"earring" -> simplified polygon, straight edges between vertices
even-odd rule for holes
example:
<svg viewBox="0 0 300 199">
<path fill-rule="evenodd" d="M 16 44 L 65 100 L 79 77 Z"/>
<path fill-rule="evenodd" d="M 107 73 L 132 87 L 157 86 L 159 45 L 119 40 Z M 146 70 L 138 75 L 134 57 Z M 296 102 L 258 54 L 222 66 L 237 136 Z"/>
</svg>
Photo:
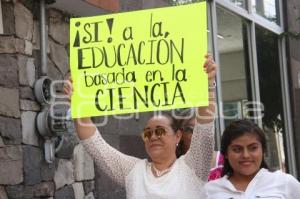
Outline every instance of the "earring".
<svg viewBox="0 0 300 199">
<path fill-rule="evenodd" d="M 177 148 L 179 144 L 177 142 L 176 146 Z"/>
</svg>

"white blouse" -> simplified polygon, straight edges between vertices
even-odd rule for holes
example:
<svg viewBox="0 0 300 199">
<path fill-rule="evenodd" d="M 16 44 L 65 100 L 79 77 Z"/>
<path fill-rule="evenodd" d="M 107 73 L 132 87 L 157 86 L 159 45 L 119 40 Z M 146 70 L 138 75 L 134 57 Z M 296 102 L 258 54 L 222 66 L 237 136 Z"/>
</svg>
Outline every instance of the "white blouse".
<svg viewBox="0 0 300 199">
<path fill-rule="evenodd" d="M 148 161 L 140 159 L 121 153 L 106 143 L 98 131 L 90 138 L 81 141 L 85 148 L 93 158 L 97 166 L 110 177 L 126 189 L 127 199 L 141 199 L 145 198 L 162 199 L 183 199 L 194 199 L 199 198 L 201 188 L 203 183 L 207 181 L 207 177 L 210 169 L 210 165 L 214 144 L 214 123 L 212 122 L 207 124 L 196 124 L 194 130 L 190 148 L 186 154 L 175 161 L 169 172 L 160 177 L 154 177 L 152 173 L 149 169 L 150 165 Z"/>
<path fill-rule="evenodd" d="M 202 190 L 201 197 L 199 198 L 208 199 L 296 199 L 300 198 L 300 183 L 291 175 L 281 172 L 282 171 L 271 172 L 265 169 L 261 169 L 252 180 L 249 184 L 245 191 L 246 192 L 236 190 L 233 184 L 229 181 L 227 175 L 219 179 L 211 181 L 206 184 Z"/>
</svg>

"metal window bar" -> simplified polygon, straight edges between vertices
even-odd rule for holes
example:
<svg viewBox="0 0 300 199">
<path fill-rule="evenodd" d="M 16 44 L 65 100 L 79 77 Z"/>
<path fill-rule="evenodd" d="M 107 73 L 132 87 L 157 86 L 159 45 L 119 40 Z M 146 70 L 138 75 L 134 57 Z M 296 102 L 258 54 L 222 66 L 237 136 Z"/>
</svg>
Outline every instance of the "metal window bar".
<svg viewBox="0 0 300 199">
<path fill-rule="evenodd" d="M 216 93 L 216 101 L 217 105 L 216 109 L 217 115 L 216 124 L 217 134 L 216 141 L 217 147 L 220 147 L 221 137 L 221 135 L 225 128 L 224 119 L 222 116 L 223 114 L 222 96 L 221 83 L 221 78 L 220 67 L 218 67 L 217 69 L 216 84 L 217 82 Z M 217 34 L 218 34 L 217 23 L 216 4 L 213 0 L 209 2 L 210 18 L 210 30 L 212 46 L 212 53 L 214 57 L 215 61 L 218 66 L 220 66 L 220 62 L 218 50 L 217 45 L 218 47 L 218 41 Z"/>
<path fill-rule="evenodd" d="M 220 0 L 215 0 L 216 3 L 238 15 L 244 18 L 254 22 L 259 25 L 274 33 L 279 34 L 283 33 L 284 31 L 283 27 L 276 24 L 276 23 L 269 21 L 263 17 L 258 15 L 258 14 L 253 13 L 251 8 L 248 7 L 252 5 L 248 5 L 247 9 L 251 9 L 251 10 L 246 10 L 233 4 L 228 1 Z M 279 4 L 282 8 L 282 4 L 280 2 Z M 250 4 L 249 1 L 248 4 Z M 281 15 L 280 18 L 282 18 Z"/>
<path fill-rule="evenodd" d="M 258 66 L 257 59 L 256 42 L 256 38 L 255 23 L 252 21 L 251 20 L 249 27 L 249 33 L 248 37 L 249 45 L 250 66 L 251 82 L 251 86 L 252 90 L 253 100 L 257 102 L 261 102 L 260 94 L 259 81 Z M 260 127 L 262 127 L 262 115 L 261 111 L 258 110 L 254 112 L 255 120 Z"/>
<path fill-rule="evenodd" d="M 278 41 L 279 48 L 280 74 L 281 81 L 282 97 L 283 106 L 284 122 L 285 123 L 284 128 L 285 131 L 284 136 L 286 143 L 286 150 L 287 160 L 286 160 L 288 168 L 287 168 L 289 173 L 295 176 L 299 175 L 298 174 L 297 171 L 296 162 L 294 142 L 294 134 L 292 126 L 292 122 L 290 98 L 289 90 L 288 75 L 287 67 L 286 52 L 286 39 L 284 38 L 279 38 Z"/>
</svg>

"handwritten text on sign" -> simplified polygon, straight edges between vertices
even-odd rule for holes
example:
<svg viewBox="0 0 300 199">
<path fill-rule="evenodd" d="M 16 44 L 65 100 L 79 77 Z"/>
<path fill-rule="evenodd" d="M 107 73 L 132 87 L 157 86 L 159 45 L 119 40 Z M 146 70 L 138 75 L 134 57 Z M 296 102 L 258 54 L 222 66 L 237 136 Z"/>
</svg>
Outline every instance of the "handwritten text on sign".
<svg viewBox="0 0 300 199">
<path fill-rule="evenodd" d="M 203 69 L 204 56 L 207 51 L 206 4 L 202 3 L 132 12 L 100 16 L 81 18 L 72 18 L 70 24 L 70 61 L 74 92 L 72 98 L 72 117 L 74 118 L 148 111 L 208 105 L 207 76 Z"/>
</svg>

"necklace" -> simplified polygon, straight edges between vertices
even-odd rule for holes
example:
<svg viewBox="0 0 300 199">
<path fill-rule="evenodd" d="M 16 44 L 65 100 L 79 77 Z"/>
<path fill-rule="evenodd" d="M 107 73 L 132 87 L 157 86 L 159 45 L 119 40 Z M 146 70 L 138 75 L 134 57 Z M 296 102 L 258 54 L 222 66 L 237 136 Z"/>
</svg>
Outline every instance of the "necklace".
<svg viewBox="0 0 300 199">
<path fill-rule="evenodd" d="M 169 167 L 163 170 L 160 170 L 155 167 L 153 163 L 151 163 L 151 169 L 155 177 L 160 177 L 166 174 L 171 171 L 171 169 L 173 165 L 176 160 L 176 158 Z"/>
<path fill-rule="evenodd" d="M 159 170 L 156 168 L 155 167 L 152 163 L 151 167 L 155 177 L 160 177 L 169 172 L 171 169 L 170 167 L 166 169 L 162 170 Z"/>
</svg>

